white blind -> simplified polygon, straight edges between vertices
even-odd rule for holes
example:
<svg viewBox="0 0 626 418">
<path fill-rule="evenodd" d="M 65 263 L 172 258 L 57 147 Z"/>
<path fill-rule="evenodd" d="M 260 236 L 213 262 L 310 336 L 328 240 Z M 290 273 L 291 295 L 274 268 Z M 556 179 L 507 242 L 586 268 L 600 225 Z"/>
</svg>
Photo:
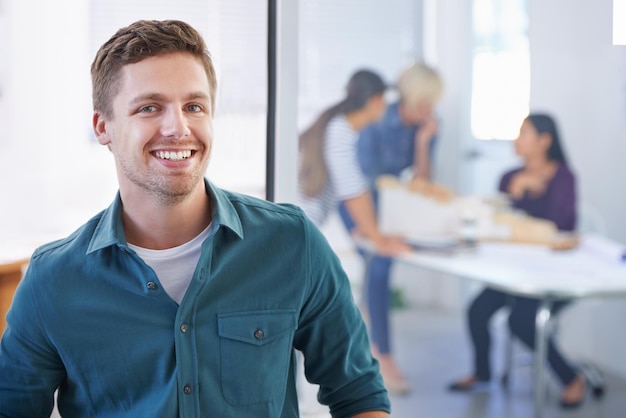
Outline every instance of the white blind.
<svg viewBox="0 0 626 418">
<path fill-rule="evenodd" d="M 613 45 L 626 45 L 626 0 L 613 0 Z"/>
<path fill-rule="evenodd" d="M 415 60 L 421 38 L 421 29 L 418 25 L 422 1 L 408 0 L 307 0 L 300 2 L 300 32 L 299 36 L 300 72 L 299 82 L 300 100 L 300 126 L 305 125 L 325 106 L 343 97 L 345 86 L 351 74 L 358 68 L 368 68 L 379 72 L 388 83 L 393 83 L 401 70 Z"/>
<path fill-rule="evenodd" d="M 0 40 L 4 40 L 0 44 L 0 125 L 5 120 L 6 116 L 5 111 L 6 95 L 5 90 L 8 77 L 8 59 L 6 59 L 9 55 L 8 46 L 10 42 L 6 42 L 9 38 L 8 23 L 5 8 L 4 0 L 0 0 Z M 4 136 L 0 135 L 0 144 L 3 143 L 2 137 Z"/>
<path fill-rule="evenodd" d="M 256 0 L 193 0 L 163 1 L 145 0 L 91 0 L 90 22 L 91 40 L 91 56 L 94 56 L 98 48 L 118 29 L 140 19 L 176 19 L 186 21 L 197 29 L 203 36 L 214 60 L 218 77 L 218 112 L 222 113 L 239 112 L 265 112 L 267 99 L 267 2 Z"/>
<path fill-rule="evenodd" d="M 118 29 L 140 19 L 155 19 L 159 20 L 170 19 L 184 20 L 196 28 L 205 36 L 209 21 L 209 14 L 211 9 L 215 10 L 215 2 L 192 0 L 165 1 L 143 0 L 90 0 L 90 29 L 91 33 L 90 40 L 90 53 L 93 57 L 98 49 Z"/>
</svg>

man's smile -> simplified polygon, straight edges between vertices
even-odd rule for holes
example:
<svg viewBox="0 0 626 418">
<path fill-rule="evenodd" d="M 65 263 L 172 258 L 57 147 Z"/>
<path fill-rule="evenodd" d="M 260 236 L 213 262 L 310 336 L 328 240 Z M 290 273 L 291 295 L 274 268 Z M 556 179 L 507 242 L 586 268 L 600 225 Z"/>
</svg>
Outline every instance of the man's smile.
<svg viewBox="0 0 626 418">
<path fill-rule="evenodd" d="M 178 161 L 190 158 L 192 154 L 192 150 L 186 150 L 182 151 L 153 151 L 153 155 L 160 159 L 168 160 L 173 161 Z"/>
</svg>

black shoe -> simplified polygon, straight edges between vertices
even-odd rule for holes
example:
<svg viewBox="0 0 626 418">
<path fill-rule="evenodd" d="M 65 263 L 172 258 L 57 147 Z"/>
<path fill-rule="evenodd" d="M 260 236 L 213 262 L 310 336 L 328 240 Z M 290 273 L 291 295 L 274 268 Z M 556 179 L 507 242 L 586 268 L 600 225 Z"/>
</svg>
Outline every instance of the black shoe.
<svg viewBox="0 0 626 418">
<path fill-rule="evenodd" d="M 471 392 L 483 389 L 486 389 L 489 385 L 489 379 L 482 379 L 476 378 L 468 382 L 464 380 L 452 383 L 448 387 L 448 391 L 459 392 Z"/>
</svg>

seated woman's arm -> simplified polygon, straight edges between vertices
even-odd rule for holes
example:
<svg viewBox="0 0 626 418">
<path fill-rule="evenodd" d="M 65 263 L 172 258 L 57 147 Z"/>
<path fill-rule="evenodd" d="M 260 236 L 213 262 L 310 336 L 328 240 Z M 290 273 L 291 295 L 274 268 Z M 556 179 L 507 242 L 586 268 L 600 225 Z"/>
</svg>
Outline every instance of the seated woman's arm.
<svg viewBox="0 0 626 418">
<path fill-rule="evenodd" d="M 556 173 L 549 190 L 549 201 L 546 215 L 546 219 L 553 221 L 559 230 L 566 231 L 572 231 L 576 228 L 577 212 L 576 183 L 573 173 L 564 165 Z"/>
<path fill-rule="evenodd" d="M 499 191 L 509 194 L 514 202 L 546 194 L 548 202 L 544 213 L 533 215 L 554 222 L 559 230 L 566 231 L 571 231 L 575 229 L 576 225 L 576 210 L 577 206 L 576 189 L 576 183 L 574 175 L 566 166 L 562 165 L 556 172 L 552 180 L 547 184 L 542 185 L 535 179 L 530 176 L 524 174 L 522 170 L 514 170 L 507 173 L 502 177 L 499 187 Z"/>
</svg>

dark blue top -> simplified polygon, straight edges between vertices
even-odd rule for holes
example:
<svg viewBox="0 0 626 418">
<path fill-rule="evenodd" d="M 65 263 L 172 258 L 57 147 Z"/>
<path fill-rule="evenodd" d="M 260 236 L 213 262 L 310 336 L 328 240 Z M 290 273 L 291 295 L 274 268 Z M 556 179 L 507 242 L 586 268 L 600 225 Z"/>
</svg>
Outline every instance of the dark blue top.
<svg viewBox="0 0 626 418">
<path fill-rule="evenodd" d="M 415 135 L 420 126 L 416 125 L 404 125 L 401 119 L 399 111 L 399 103 L 396 102 L 388 106 L 385 114 L 380 122 L 370 125 L 361 132 L 357 147 L 357 153 L 360 166 L 366 176 L 371 187 L 375 189 L 375 181 L 378 176 L 386 174 L 399 176 L 402 171 L 413 165 L 415 154 Z M 430 143 L 430 151 L 431 155 L 436 140 L 436 136 Z"/>
<path fill-rule="evenodd" d="M 512 204 L 514 208 L 521 209 L 529 215 L 535 217 L 549 220 L 554 222 L 559 230 L 568 231 L 574 230 L 576 226 L 576 183 L 574 175 L 565 164 L 559 164 L 558 168 L 549 183 L 544 194 L 536 197 L 532 196 L 527 193 L 520 199 L 512 199 Z M 501 192 L 508 193 L 509 184 L 515 174 L 521 171 L 524 168 L 517 168 L 505 174 L 501 179 L 499 189 Z"/>
<path fill-rule="evenodd" d="M 376 362 L 370 355 L 367 333 L 341 265 L 319 230 L 295 206 L 275 204 L 222 190 L 206 184 L 212 203 L 213 219 L 209 237 L 203 242 L 201 257 L 180 306 L 163 289 L 154 271 L 127 245 L 122 224 L 122 204 L 120 198 L 69 237 L 40 248 L 33 255 L 27 273 L 17 289 L 0 346 L 0 417 L 49 417 L 53 407 L 53 393 L 58 389 L 58 408 L 63 417 L 238 417 L 273 418 L 297 416 L 294 348 L 304 352 L 306 377 L 320 386 L 319 401 L 329 405 L 333 416 L 349 416 L 368 410 L 389 410 L 389 403 Z"/>
</svg>

